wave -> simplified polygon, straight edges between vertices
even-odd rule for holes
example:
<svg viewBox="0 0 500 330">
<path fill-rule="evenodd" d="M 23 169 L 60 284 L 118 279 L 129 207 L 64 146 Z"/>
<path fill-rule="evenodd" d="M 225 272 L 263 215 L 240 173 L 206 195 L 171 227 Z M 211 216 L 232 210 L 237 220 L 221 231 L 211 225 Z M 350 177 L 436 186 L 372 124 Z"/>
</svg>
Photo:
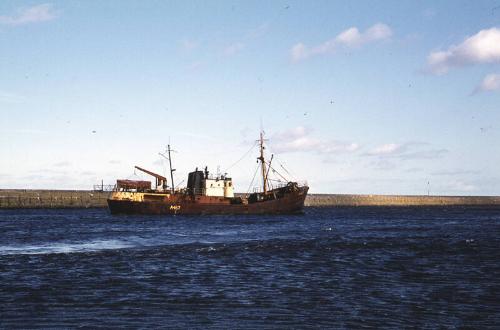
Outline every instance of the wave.
<svg viewBox="0 0 500 330">
<path fill-rule="evenodd" d="M 32 254 L 39 254 L 74 253 L 91 252 L 103 250 L 109 250 L 129 248 L 134 247 L 134 245 L 128 242 L 117 240 L 97 240 L 93 241 L 80 243 L 59 243 L 35 245 L 4 246 L 0 246 L 0 255 L 9 255 Z"/>
</svg>

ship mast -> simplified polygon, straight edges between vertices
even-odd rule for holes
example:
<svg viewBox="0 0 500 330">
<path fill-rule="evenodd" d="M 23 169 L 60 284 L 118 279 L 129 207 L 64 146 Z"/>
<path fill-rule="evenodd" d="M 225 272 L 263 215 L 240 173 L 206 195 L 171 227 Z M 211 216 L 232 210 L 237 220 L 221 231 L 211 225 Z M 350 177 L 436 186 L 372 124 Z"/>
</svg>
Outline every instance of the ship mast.
<svg viewBox="0 0 500 330">
<path fill-rule="evenodd" d="M 171 178 L 172 190 L 172 194 L 176 193 L 175 192 L 175 187 L 173 177 L 173 172 L 176 170 L 172 168 L 171 153 L 170 143 L 169 145 L 168 143 L 168 157 L 170 169 Z"/>
<path fill-rule="evenodd" d="M 162 153 L 159 153 L 159 155 L 163 157 L 169 161 L 170 172 L 171 180 L 171 191 L 173 195 L 175 192 L 175 187 L 173 179 L 173 172 L 177 169 L 173 169 L 172 166 L 171 155 L 171 151 L 170 144 L 168 144 L 166 152 L 167 150 L 168 154 L 168 158 L 165 154 Z"/>
<path fill-rule="evenodd" d="M 264 144 L 263 133 L 261 130 L 260 135 L 260 141 L 259 139 L 260 147 L 260 157 L 257 159 L 261 161 L 261 166 L 263 185 L 263 190 L 264 194 L 267 194 L 267 186 L 266 173 L 267 173 L 266 169 L 266 165 L 264 155 Z"/>
</svg>

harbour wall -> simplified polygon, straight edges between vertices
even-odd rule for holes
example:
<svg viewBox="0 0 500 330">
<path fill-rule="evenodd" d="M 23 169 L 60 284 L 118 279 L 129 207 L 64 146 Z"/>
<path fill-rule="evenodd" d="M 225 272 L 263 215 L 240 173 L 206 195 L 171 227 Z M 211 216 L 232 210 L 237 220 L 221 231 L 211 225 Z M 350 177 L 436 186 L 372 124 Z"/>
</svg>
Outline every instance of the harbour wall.
<svg viewBox="0 0 500 330">
<path fill-rule="evenodd" d="M 361 195 L 339 194 L 311 194 L 306 197 L 305 206 L 436 206 L 459 205 L 465 205 L 500 206 L 500 196 L 436 196 L 414 195 Z"/>
<path fill-rule="evenodd" d="M 0 208 L 98 208 L 107 207 L 107 203 L 106 200 L 110 192 L 75 190 L 26 190 L 10 189 L 8 190 L 0 190 Z"/>
<path fill-rule="evenodd" d="M 364 195 L 342 194 L 309 194 L 306 199 L 305 206 L 420 206 L 472 205 L 483 206 L 500 206 L 500 196 L 433 196 L 411 195 Z M 100 208 L 107 207 L 106 200 L 110 193 L 105 191 L 65 190 L 0 190 L 0 208 Z"/>
</svg>

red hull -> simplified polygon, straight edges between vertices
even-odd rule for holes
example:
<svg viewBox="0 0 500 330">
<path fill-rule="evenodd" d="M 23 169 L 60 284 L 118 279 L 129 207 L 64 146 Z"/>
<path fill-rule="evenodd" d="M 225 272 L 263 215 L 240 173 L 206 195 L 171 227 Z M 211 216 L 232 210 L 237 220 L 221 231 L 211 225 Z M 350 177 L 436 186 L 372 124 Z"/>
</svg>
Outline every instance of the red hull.
<svg viewBox="0 0 500 330">
<path fill-rule="evenodd" d="M 183 194 L 167 195 L 159 200 L 149 200 L 139 201 L 108 199 L 108 206 L 112 214 L 142 214 L 173 215 L 230 214 L 283 214 L 300 213 L 303 208 L 306 195 L 309 187 L 300 187 L 298 190 L 287 193 L 280 198 L 246 203 L 235 204 L 233 199 L 225 198 L 202 196 L 192 196 Z"/>
</svg>

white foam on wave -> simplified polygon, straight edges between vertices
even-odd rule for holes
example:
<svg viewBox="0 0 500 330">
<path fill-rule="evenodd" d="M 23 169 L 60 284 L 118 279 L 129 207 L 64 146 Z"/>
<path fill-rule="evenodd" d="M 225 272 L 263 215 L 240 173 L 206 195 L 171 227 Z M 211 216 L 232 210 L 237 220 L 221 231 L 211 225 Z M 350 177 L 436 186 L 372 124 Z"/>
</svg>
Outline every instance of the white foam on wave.
<svg viewBox="0 0 500 330">
<path fill-rule="evenodd" d="M 35 245 L 2 246 L 0 246 L 0 255 L 37 254 L 75 253 L 90 252 L 104 250 L 120 249 L 134 247 L 134 245 L 124 241 L 116 240 L 98 240 L 94 241 L 79 243 L 58 243 Z"/>
<path fill-rule="evenodd" d="M 205 247 L 197 249 L 195 250 L 198 252 L 212 252 L 220 250 L 212 246 L 207 246 L 209 247 Z"/>
<path fill-rule="evenodd" d="M 207 233 L 216 236 L 228 236 L 237 235 L 239 232 L 236 230 L 220 230 L 222 231 L 217 231 L 209 232 Z"/>
<path fill-rule="evenodd" d="M 188 237 L 189 235 L 187 234 L 175 232 L 167 232 L 164 234 L 175 236 L 184 237 Z"/>
</svg>

